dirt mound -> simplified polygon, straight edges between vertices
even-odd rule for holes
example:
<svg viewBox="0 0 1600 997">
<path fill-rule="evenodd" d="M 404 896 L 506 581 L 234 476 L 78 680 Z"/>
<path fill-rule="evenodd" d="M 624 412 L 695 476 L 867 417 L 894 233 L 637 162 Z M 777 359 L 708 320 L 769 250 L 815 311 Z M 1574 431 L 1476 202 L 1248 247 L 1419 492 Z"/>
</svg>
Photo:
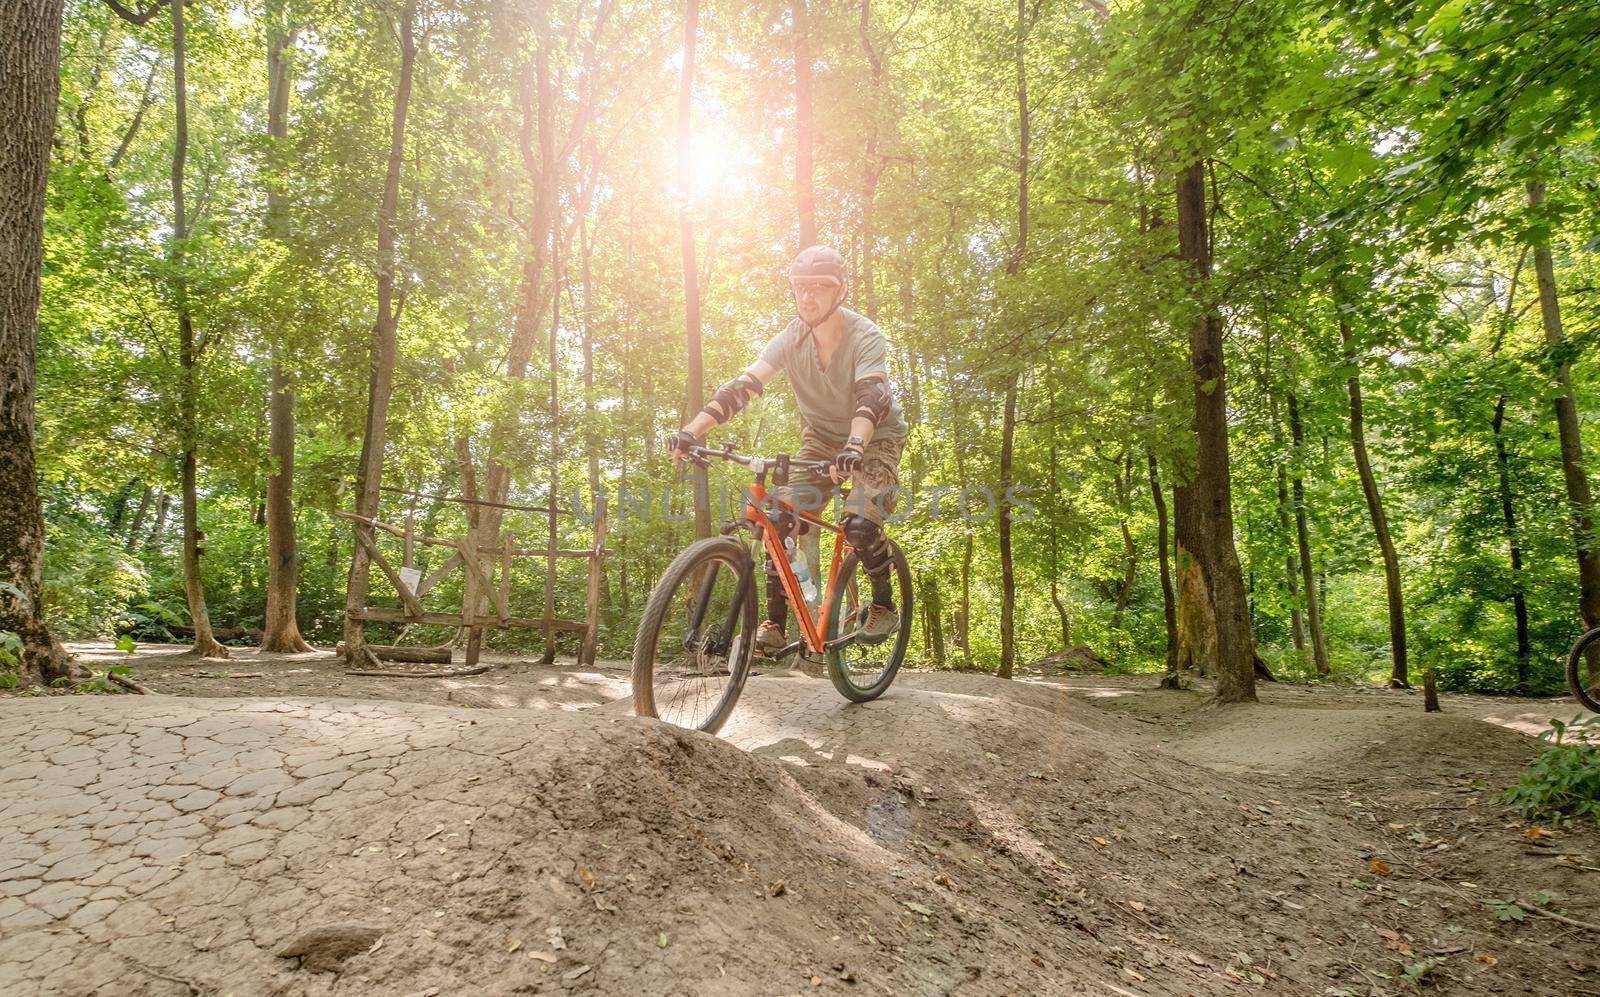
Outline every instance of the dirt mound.
<svg viewBox="0 0 1600 997">
<path fill-rule="evenodd" d="M 0 775 L 0 931 L 7 939 L 0 988 L 61 993 L 411 993 L 429 991 L 781 994 L 843 988 L 878 993 L 1233 993 L 1243 984 L 1303 995 L 1397 973 L 1383 931 L 1418 953 L 1494 942 L 1462 934 L 1465 910 L 1421 880 L 1369 873 L 1367 847 L 1351 841 L 1351 819 L 1137 744 L 1137 721 L 1107 715 L 1052 688 L 966 675 L 910 676 L 877 704 L 845 705 L 827 683 L 796 676 L 753 678 L 723 741 L 628 717 L 615 706 L 585 713 L 342 702 L 103 698 L 10 702 L 2 743 L 10 762 Z M 1546 991 L 1548 966 L 1506 945 L 1498 969 L 1468 962 L 1454 979 Z"/>
</svg>

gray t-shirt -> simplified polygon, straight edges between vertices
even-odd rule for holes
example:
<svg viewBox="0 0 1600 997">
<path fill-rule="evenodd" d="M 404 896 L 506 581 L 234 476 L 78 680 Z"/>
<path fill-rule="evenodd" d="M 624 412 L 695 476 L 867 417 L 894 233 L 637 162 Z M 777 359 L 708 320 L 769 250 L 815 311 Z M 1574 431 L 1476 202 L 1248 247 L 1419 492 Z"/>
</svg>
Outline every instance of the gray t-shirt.
<svg viewBox="0 0 1600 997">
<path fill-rule="evenodd" d="M 845 331 L 825 371 L 820 365 L 814 336 L 806 334 L 806 325 L 796 317 L 761 350 L 760 359 L 786 373 L 804 422 L 819 432 L 842 440 L 848 437 L 855 406 L 854 381 L 873 374 L 887 375 L 887 340 L 879 328 L 867 318 L 846 308 L 839 308 Z M 891 398 L 890 410 L 877 426 L 873 438 L 902 439 L 910 432 L 897 400 Z"/>
</svg>

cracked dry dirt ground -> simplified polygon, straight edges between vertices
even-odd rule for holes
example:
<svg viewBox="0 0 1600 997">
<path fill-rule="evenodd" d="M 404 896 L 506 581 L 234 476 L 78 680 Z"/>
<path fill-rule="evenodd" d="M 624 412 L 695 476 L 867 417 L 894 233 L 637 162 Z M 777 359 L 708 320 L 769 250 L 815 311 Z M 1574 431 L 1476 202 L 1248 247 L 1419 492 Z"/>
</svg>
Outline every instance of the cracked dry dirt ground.
<svg viewBox="0 0 1600 997">
<path fill-rule="evenodd" d="M 1078 690 L 958 674 L 907 674 L 881 702 L 851 707 L 826 682 L 785 674 L 754 677 L 721 740 L 628 717 L 625 702 L 583 711 L 296 699 L 60 697 L 4 701 L 0 745 L 0 991 L 81 994 L 589 992 L 644 994 L 785 994 L 825 990 L 899 994 L 1407 993 L 1401 966 L 1436 957 L 1432 988 L 1442 993 L 1579 993 L 1592 984 L 1594 935 L 1553 920 L 1500 924 L 1480 897 L 1549 889 L 1570 918 L 1595 921 L 1593 832 L 1561 834 L 1550 857 L 1526 858 L 1522 829 L 1467 782 L 1503 785 L 1534 749 L 1526 737 L 1461 717 L 1358 711 L 1313 719 L 1296 705 L 1198 712 L 1193 695 L 1129 693 L 1129 682 Z M 1272 754 L 1302 727 L 1325 751 Z"/>
</svg>

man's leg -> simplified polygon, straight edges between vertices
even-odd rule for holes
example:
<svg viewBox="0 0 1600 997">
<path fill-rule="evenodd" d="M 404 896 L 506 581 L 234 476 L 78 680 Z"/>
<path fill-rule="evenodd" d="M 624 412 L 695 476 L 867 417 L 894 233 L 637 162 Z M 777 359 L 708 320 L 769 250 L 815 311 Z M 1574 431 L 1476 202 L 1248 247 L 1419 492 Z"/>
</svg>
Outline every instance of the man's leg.
<svg viewBox="0 0 1600 997">
<path fill-rule="evenodd" d="M 845 504 L 846 511 L 841 521 L 847 540 L 856 551 L 858 558 L 870 581 L 872 592 L 872 609 L 862 631 L 873 636 L 884 637 L 899 627 L 890 574 L 892 566 L 887 539 L 883 532 L 883 519 L 894 511 L 898 498 L 897 468 L 904 444 L 903 440 L 873 440 L 865 450 L 862 468 L 854 477 L 850 495 Z"/>
<path fill-rule="evenodd" d="M 791 472 L 789 484 L 775 490 L 776 496 L 799 510 L 817 512 L 823 508 L 834 487 L 828 476 L 795 470 Z M 769 559 L 764 565 L 766 577 L 767 608 L 766 621 L 758 632 L 758 642 L 770 645 L 781 639 L 788 618 L 788 603 L 776 567 Z M 801 522 L 792 525 L 799 530 L 797 544 L 815 580 L 819 565 L 818 531 Z M 824 453 L 826 441 L 819 438 L 807 427 L 803 427 L 801 451 L 793 456 L 802 460 L 830 460 L 837 450 Z M 782 528 L 787 525 L 774 515 L 774 524 Z"/>
</svg>

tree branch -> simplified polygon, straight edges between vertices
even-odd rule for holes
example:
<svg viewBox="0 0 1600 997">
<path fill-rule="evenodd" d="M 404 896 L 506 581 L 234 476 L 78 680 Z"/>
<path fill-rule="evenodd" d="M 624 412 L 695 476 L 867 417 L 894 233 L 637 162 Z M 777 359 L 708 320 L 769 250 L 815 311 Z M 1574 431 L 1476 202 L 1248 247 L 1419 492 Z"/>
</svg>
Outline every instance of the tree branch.
<svg viewBox="0 0 1600 997">
<path fill-rule="evenodd" d="M 169 0 L 154 0 L 150 7 L 138 12 L 133 11 L 116 0 L 102 0 L 116 15 L 134 26 L 142 26 L 150 21 L 166 4 Z"/>
</svg>

